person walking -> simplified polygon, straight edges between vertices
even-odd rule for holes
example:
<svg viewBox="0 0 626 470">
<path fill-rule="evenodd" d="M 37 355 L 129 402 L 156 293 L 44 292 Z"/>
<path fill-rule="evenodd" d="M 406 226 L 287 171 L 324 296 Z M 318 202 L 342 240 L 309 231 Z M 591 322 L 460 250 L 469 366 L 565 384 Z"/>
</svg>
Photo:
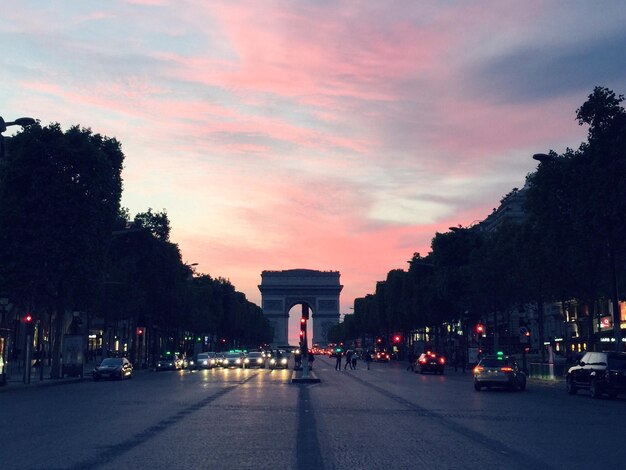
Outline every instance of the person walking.
<svg viewBox="0 0 626 470">
<path fill-rule="evenodd" d="M 353 353 L 353 351 L 351 350 L 347 350 L 346 353 L 346 359 L 344 367 L 344 370 L 346 370 L 349 365 L 351 369 L 353 369 L 351 361 Z"/>
<path fill-rule="evenodd" d="M 342 359 L 341 361 L 342 353 L 340 350 L 336 350 L 335 353 L 336 361 L 335 370 L 341 370 L 341 365 Z"/>
<path fill-rule="evenodd" d="M 358 355 L 356 351 L 355 351 L 352 356 L 351 359 L 351 365 L 353 370 L 356 370 Z"/>
<path fill-rule="evenodd" d="M 370 370 L 370 365 L 372 361 L 372 357 L 369 351 L 365 351 L 364 355 L 364 359 L 366 363 L 367 369 L 368 370 Z"/>
</svg>

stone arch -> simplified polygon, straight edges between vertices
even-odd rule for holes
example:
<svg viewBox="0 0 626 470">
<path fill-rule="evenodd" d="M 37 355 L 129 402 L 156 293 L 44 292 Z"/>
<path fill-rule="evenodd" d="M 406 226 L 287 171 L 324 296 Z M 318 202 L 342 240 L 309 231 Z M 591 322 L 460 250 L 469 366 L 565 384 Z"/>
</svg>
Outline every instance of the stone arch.
<svg viewBox="0 0 626 470">
<path fill-rule="evenodd" d="M 340 276 L 339 271 L 319 271 L 307 269 L 295 269 L 280 271 L 263 271 L 261 275 L 262 281 L 258 287 L 262 295 L 262 310 L 274 330 L 274 344 L 288 344 L 288 332 L 289 312 L 295 305 L 306 304 L 310 307 L 313 329 L 312 342 L 325 346 L 328 342 L 327 335 L 329 329 L 334 325 L 339 323 L 340 293 L 343 287 L 339 282 Z"/>
</svg>

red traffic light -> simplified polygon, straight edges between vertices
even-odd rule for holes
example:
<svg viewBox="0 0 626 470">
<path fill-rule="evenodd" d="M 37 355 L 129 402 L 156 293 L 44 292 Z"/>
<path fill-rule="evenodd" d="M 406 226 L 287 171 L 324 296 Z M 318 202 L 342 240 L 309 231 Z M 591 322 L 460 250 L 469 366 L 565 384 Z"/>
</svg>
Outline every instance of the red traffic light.
<svg viewBox="0 0 626 470">
<path fill-rule="evenodd" d="M 483 325 L 479 323 L 479 324 L 476 325 L 475 329 L 477 333 L 483 333 L 484 331 L 484 325 Z"/>
<path fill-rule="evenodd" d="M 303 317 L 300 319 L 300 323 L 303 324 L 305 324 L 307 320 L 305 320 L 307 319 Z"/>
<path fill-rule="evenodd" d="M 144 334 L 144 328 L 140 327 L 137 327 L 137 331 L 136 329 L 137 335 L 139 335 L 140 336 Z"/>
<path fill-rule="evenodd" d="M 33 319 L 32 315 L 29 313 L 28 313 L 23 317 L 23 321 L 26 323 L 32 323 Z"/>
<path fill-rule="evenodd" d="M 399 335 L 395 335 L 393 339 L 395 343 L 399 343 L 401 341 L 401 337 Z"/>
<path fill-rule="evenodd" d="M 382 339 L 381 338 L 377 338 L 377 343 L 381 343 L 382 341 Z"/>
</svg>

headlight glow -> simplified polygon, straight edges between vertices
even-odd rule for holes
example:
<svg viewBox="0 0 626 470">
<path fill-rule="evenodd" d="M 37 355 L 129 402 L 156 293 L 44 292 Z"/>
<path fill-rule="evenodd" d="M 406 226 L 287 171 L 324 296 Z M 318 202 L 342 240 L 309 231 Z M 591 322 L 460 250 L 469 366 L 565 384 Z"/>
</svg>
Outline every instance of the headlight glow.
<svg viewBox="0 0 626 470">
<path fill-rule="evenodd" d="M 284 358 L 281 360 L 281 364 L 287 364 L 287 360 L 288 359 Z"/>
<path fill-rule="evenodd" d="M 249 359 L 247 357 L 244 361 L 244 363 L 247 363 L 245 364 L 249 363 Z"/>
<path fill-rule="evenodd" d="M 273 357 L 270 361 L 271 364 L 274 364 L 276 361 Z"/>
<path fill-rule="evenodd" d="M 257 364 L 258 362 L 259 364 L 263 362 L 264 361 L 260 358 L 258 358 L 257 360 Z"/>
<path fill-rule="evenodd" d="M 229 362 L 229 360 L 227 359 L 223 359 L 223 364 L 228 364 Z"/>
<path fill-rule="evenodd" d="M 240 364 L 241 363 L 241 359 L 236 359 L 235 362 L 236 364 Z"/>
<path fill-rule="evenodd" d="M 203 365 L 207 365 L 208 363 L 208 361 L 207 360 L 203 360 L 202 363 Z"/>
</svg>

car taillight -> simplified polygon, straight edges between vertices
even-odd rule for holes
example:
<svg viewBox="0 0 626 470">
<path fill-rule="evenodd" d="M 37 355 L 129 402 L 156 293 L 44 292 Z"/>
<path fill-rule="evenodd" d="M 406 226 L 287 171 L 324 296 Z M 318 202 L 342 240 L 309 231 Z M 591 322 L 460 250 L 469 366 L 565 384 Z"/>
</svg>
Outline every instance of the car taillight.
<svg viewBox="0 0 626 470">
<path fill-rule="evenodd" d="M 439 360 L 440 363 L 443 364 L 445 363 L 445 358 L 441 357 Z"/>
<path fill-rule="evenodd" d="M 506 366 L 501 368 L 501 371 L 506 372 L 511 372 L 514 370 L 510 367 Z"/>
<path fill-rule="evenodd" d="M 426 363 L 426 359 L 420 359 L 419 362 L 423 364 L 424 363 Z"/>
<path fill-rule="evenodd" d="M 483 368 L 484 367 L 478 366 L 476 366 L 473 371 L 474 373 L 478 373 L 482 372 Z"/>
</svg>

